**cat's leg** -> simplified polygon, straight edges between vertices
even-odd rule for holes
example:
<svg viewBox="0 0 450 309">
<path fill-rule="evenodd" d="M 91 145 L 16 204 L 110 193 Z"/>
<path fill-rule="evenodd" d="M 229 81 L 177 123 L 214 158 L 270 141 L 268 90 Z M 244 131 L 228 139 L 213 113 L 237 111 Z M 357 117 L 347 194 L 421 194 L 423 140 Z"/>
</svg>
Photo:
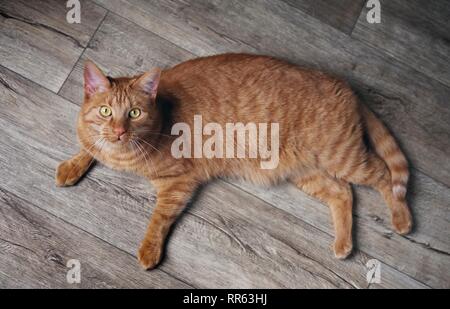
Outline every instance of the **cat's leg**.
<svg viewBox="0 0 450 309">
<path fill-rule="evenodd" d="M 396 232 L 403 235 L 409 233 L 412 227 L 412 217 L 405 198 L 403 197 L 395 197 L 393 193 L 391 178 L 391 176 L 388 168 L 382 159 L 376 154 L 369 152 L 364 163 L 359 165 L 345 175 L 342 176 L 343 179 L 352 183 L 369 186 L 379 191 L 384 198 L 391 211 L 392 223 Z"/>
<path fill-rule="evenodd" d="M 340 259 L 344 259 L 352 252 L 352 208 L 353 198 L 351 188 L 349 184 L 342 180 L 335 179 L 324 172 L 319 170 L 310 170 L 304 174 L 290 180 L 304 192 L 318 199 L 327 204 L 330 208 L 335 230 L 335 235 L 334 252 L 336 257 Z"/>
<path fill-rule="evenodd" d="M 82 149 L 77 155 L 68 160 L 61 162 L 57 168 L 56 173 L 56 185 L 61 187 L 66 186 L 71 186 L 78 182 L 78 181 L 88 170 L 94 161 L 94 159 L 89 153 Z"/>
<path fill-rule="evenodd" d="M 166 239 L 172 225 L 185 208 L 198 186 L 198 183 L 193 181 L 191 177 L 183 177 L 174 179 L 171 178 L 152 181 L 156 188 L 157 192 L 157 202 L 149 223 L 145 237 L 138 252 L 138 258 L 142 266 L 147 270 L 155 268 L 159 263 L 162 257 L 163 252 Z"/>
</svg>

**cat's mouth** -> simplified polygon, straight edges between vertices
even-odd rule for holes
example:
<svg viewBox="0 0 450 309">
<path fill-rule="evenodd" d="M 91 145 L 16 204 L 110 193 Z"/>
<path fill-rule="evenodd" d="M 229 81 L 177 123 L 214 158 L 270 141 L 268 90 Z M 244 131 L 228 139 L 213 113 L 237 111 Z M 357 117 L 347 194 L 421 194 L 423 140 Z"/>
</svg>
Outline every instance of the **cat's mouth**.
<svg viewBox="0 0 450 309">
<path fill-rule="evenodd" d="M 112 141 L 107 139 L 103 145 L 101 145 L 101 152 L 105 155 L 115 155 L 120 154 L 127 153 L 131 150 L 133 150 L 133 145 L 130 141 L 116 140 Z"/>
<path fill-rule="evenodd" d="M 105 136 L 104 138 L 110 143 L 116 145 L 125 145 L 129 143 L 130 143 L 131 138 L 129 134 L 124 134 L 120 136 Z"/>
</svg>

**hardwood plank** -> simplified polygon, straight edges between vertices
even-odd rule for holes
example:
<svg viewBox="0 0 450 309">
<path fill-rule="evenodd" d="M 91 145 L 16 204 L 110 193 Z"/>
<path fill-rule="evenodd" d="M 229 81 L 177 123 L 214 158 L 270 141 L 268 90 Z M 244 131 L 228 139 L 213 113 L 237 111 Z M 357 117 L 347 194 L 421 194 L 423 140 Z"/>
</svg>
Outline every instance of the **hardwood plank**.
<svg viewBox="0 0 450 309">
<path fill-rule="evenodd" d="M 388 223 L 384 223 L 384 229 L 366 219 L 360 225 L 363 230 L 360 236 L 364 245 L 363 249 L 367 249 L 369 253 L 381 258 L 386 255 L 385 261 L 403 270 L 405 269 L 412 276 L 418 276 L 428 283 L 433 286 L 440 286 L 448 284 L 448 274 L 442 269 L 449 262 L 445 255 L 448 250 L 448 238 L 446 233 L 448 225 L 448 212 L 445 207 L 449 203 L 448 191 L 446 187 L 419 173 L 419 183 L 412 186 L 413 198 L 418 201 L 413 204 L 419 223 L 418 232 L 413 235 L 411 239 L 419 244 L 413 243 L 396 235 L 392 236 L 394 240 L 386 240 L 386 236 L 390 236 L 390 227 Z M 357 76 L 352 76 L 354 85 L 356 85 L 363 97 L 382 114 L 382 118 L 395 125 L 399 120 L 417 112 L 428 113 L 428 121 L 436 121 L 436 114 L 429 114 L 428 107 L 421 101 L 414 99 L 414 107 L 403 107 L 404 103 L 401 99 L 402 107 L 407 109 L 407 113 L 397 110 L 399 106 L 396 97 L 387 97 L 383 94 L 386 90 L 407 95 L 412 99 L 407 88 L 413 83 L 411 75 L 421 83 L 429 83 L 429 79 L 406 67 L 384 59 L 384 56 L 373 51 L 363 44 L 340 35 L 339 39 L 346 41 L 355 51 L 344 49 L 344 43 L 331 47 L 331 42 L 335 41 L 329 36 L 321 32 L 314 34 L 318 30 L 326 31 L 319 25 L 312 29 L 315 22 L 304 17 L 309 33 L 315 35 L 314 39 L 319 41 L 318 45 L 322 45 L 320 52 L 316 46 L 308 46 L 300 51 L 290 47 L 286 37 L 280 31 L 273 35 L 273 39 L 284 36 L 286 43 L 261 45 L 260 49 L 273 50 L 279 54 L 287 53 L 280 49 L 274 49 L 278 46 L 286 48 L 297 57 L 303 56 L 310 59 L 320 59 L 323 67 L 325 60 L 331 57 L 329 50 L 336 52 L 339 60 L 343 60 L 344 64 L 334 62 L 330 63 L 334 71 L 345 70 L 345 65 L 350 66 L 352 62 L 357 63 L 353 69 Z M 171 23 L 177 25 L 181 30 L 184 20 L 190 20 L 183 25 L 187 29 L 201 22 L 221 28 L 215 32 L 219 33 L 229 27 L 227 35 L 237 37 L 233 42 L 244 41 L 251 41 L 251 37 L 247 32 L 248 27 L 236 28 L 243 26 L 241 20 L 232 19 L 235 12 L 232 5 L 210 8 L 201 14 L 201 18 L 196 12 L 200 11 L 200 7 L 191 8 L 177 1 L 178 7 L 172 7 L 173 12 Z M 277 13 L 271 20 L 276 19 L 277 26 L 273 25 L 269 26 L 258 24 L 262 29 L 288 29 L 293 32 L 302 27 L 293 29 L 291 23 L 286 22 L 288 13 L 284 7 L 278 8 L 281 13 L 274 9 L 269 11 L 267 8 L 263 7 L 265 15 Z M 409 122 L 407 127 L 395 126 L 402 130 L 405 142 L 412 140 L 418 143 L 423 143 L 423 140 L 417 141 L 428 135 L 427 130 L 422 127 L 412 130 Z M 431 154 L 436 161 L 447 162 L 448 158 L 440 151 L 438 159 L 434 150 L 420 149 L 421 153 L 427 156 L 417 158 L 418 166 Z M 370 205 L 379 204 L 379 198 L 370 191 L 362 191 L 361 203 L 363 208 L 366 203 Z M 323 214 L 322 221 L 308 213 L 303 214 L 311 218 L 309 222 L 317 227 L 324 225 L 331 227 L 327 210 Z M 434 94 L 431 110 L 441 104 L 440 96 L 448 93 L 448 89 L 436 82 L 432 82 L 434 87 L 440 91 L 439 97 Z M 160 6 L 156 5 L 151 7 L 153 14 L 159 13 L 160 17 L 170 15 L 169 6 L 163 8 L 160 1 Z M 376 76 L 365 77 L 372 74 L 372 69 L 381 66 L 381 75 L 386 76 L 386 81 L 376 80 Z M 217 15 L 225 15 L 223 20 L 231 19 L 226 25 L 218 24 L 213 18 L 212 14 L 208 15 L 210 10 Z M 164 32 L 159 34 L 181 44 L 181 39 L 172 37 L 177 35 L 176 31 L 168 31 L 166 37 Z M 131 4 L 122 14 L 128 13 L 127 17 L 140 23 L 140 19 L 133 14 Z M 204 41 L 210 40 L 210 47 L 203 52 L 209 52 L 215 48 L 216 38 L 211 39 L 204 34 L 200 35 L 205 35 Z M 199 34 L 195 32 L 185 32 L 183 38 L 199 40 Z M 402 261 L 396 257 L 397 251 L 397 246 L 400 246 L 404 256 L 410 263 Z M 443 126 L 443 133 L 448 132 L 446 122 L 438 117 L 438 126 Z M 227 40 L 222 40 L 222 44 L 217 48 L 218 50 L 230 45 Z M 146 7 L 150 13 L 150 7 L 139 2 L 139 7 L 146 12 Z M 430 202 L 436 205 L 431 213 L 426 209 Z M 380 90 L 374 91 L 367 83 L 375 84 Z M 448 111 L 442 104 L 438 112 L 448 113 Z M 433 146 L 438 149 L 442 147 L 436 139 Z M 428 170 L 433 174 L 436 168 L 430 166 Z M 427 264 L 427 259 L 434 261 L 431 266 Z M 429 244 L 430 248 L 425 248 L 420 244 Z M 377 216 L 388 218 L 388 213 Z M 433 251 L 433 249 L 442 250 L 442 254 Z M 270 200 L 270 202 L 278 205 L 279 201 Z M 187 44 L 183 48 L 189 49 L 191 45 Z M 401 125 L 405 126 L 406 120 L 402 120 Z M 429 94 L 432 94 L 432 89 L 428 86 Z M 363 60 L 369 60 L 369 64 L 365 64 Z M 423 185 L 427 190 L 419 190 Z M 306 37 L 306 34 L 301 33 L 300 37 Z M 410 147 L 417 147 L 413 142 Z M 240 8 L 242 12 L 250 11 Z M 408 83 L 404 83 L 404 79 L 408 79 Z M 266 194 L 271 195 L 272 189 Z M 245 21 L 245 16 L 239 18 Z M 163 29 L 161 25 L 156 30 Z M 320 34 L 324 39 L 318 39 Z M 107 8 L 114 9 L 113 5 Z M 437 187 L 436 193 L 432 190 Z M 250 192 L 258 194 L 255 190 Z M 254 10 L 262 10 L 260 7 Z M 284 197 L 290 197 L 286 193 Z M 363 218 L 368 214 L 362 214 Z M 421 252 L 417 256 L 416 251 Z M 143 26 L 147 25 L 141 22 Z"/>
<path fill-rule="evenodd" d="M 449 88 L 408 66 L 367 45 L 321 23 L 299 10 L 293 10 L 291 6 L 279 1 L 206 1 L 202 0 L 164 1 L 147 2 L 142 0 L 95 0 L 101 5 L 197 55 L 205 55 L 230 51 L 250 51 L 272 55 L 287 59 L 293 62 L 319 68 L 347 79 L 359 93 L 364 101 L 376 111 L 397 136 L 413 166 L 445 185 L 450 186 L 450 121 L 450 110 L 447 103 L 450 92 Z"/>
<path fill-rule="evenodd" d="M 413 233 L 406 237 L 402 237 L 391 232 L 392 228 L 389 220 L 390 214 L 383 200 L 375 191 L 362 187 L 355 187 L 356 198 L 358 206 L 356 207 L 355 214 L 359 221 L 364 221 L 363 225 L 369 225 L 379 234 L 378 238 L 382 236 L 398 244 L 389 247 L 402 248 L 406 246 L 410 256 L 415 251 L 414 258 L 420 260 L 408 263 L 420 267 L 421 261 L 426 263 L 427 250 L 437 253 L 436 258 L 441 257 L 445 263 L 449 263 L 450 247 L 450 233 L 447 229 L 450 225 L 450 210 L 448 206 L 450 199 L 450 189 L 415 170 L 412 170 L 411 181 L 409 192 L 409 204 L 414 214 L 415 226 Z M 333 234 L 329 220 L 328 210 L 322 208 L 322 204 L 308 197 L 292 185 L 283 185 L 272 190 L 268 191 L 264 188 L 254 186 L 237 181 L 236 185 L 274 205 L 300 217 L 319 228 L 324 226 L 328 227 L 327 231 Z M 421 250 L 422 254 L 417 254 L 416 246 L 411 246 L 410 242 L 423 246 L 425 250 Z M 320 207 L 320 211 L 312 215 L 308 213 L 313 208 Z M 362 239 L 363 243 L 375 241 Z M 394 262 L 397 257 L 393 256 L 390 262 Z M 360 249 L 367 250 L 366 246 L 362 245 Z M 446 273 L 445 278 L 450 277 Z M 382 239 L 377 241 L 383 243 Z"/>
<path fill-rule="evenodd" d="M 301 10 L 307 14 L 347 34 L 351 33 L 355 24 L 359 17 L 363 7 L 366 2 L 365 0 L 292 0 L 281 0 Z"/>
<path fill-rule="evenodd" d="M 0 269 L 0 288 L 5 289 L 20 289 L 22 285 L 18 279 L 14 277 L 8 277 L 5 273 L 4 275 L 3 270 Z"/>
<path fill-rule="evenodd" d="M 450 22 L 450 6 L 447 0 L 424 1 L 416 0 L 409 1 L 395 0 L 381 1 L 382 13 L 382 20 L 380 24 L 370 24 L 366 22 L 367 8 L 362 13 L 351 36 L 384 51 L 405 64 L 418 70 L 450 87 Z"/>
<path fill-rule="evenodd" d="M 99 50 L 109 50 L 113 51 L 117 50 L 121 51 L 121 46 L 122 38 L 118 39 L 112 40 L 108 34 L 111 31 L 104 31 L 102 27 L 95 39 L 100 44 L 105 47 Z M 79 98 L 74 99 L 70 93 L 78 92 L 75 96 L 80 96 L 82 92 L 80 81 L 82 80 L 81 70 L 80 70 L 77 77 L 70 78 L 64 88 L 64 90 L 61 94 L 66 96 L 68 99 L 75 100 L 78 102 Z M 109 58 L 115 59 L 117 56 L 113 52 L 112 54 L 104 55 L 100 52 L 95 50 L 91 51 L 89 50 L 85 53 L 89 53 L 91 57 L 94 57 L 103 63 L 106 68 L 109 66 L 115 67 L 116 65 L 114 60 L 109 60 Z M 123 60 L 122 61 L 123 70 L 127 70 L 131 66 L 133 66 L 133 60 L 135 56 L 130 48 L 128 57 L 117 57 Z M 115 20 L 106 20 L 104 26 L 113 29 L 123 27 L 115 26 L 111 26 L 109 24 L 121 22 L 117 17 Z M 133 46 L 135 43 L 129 39 L 125 42 L 127 46 Z M 442 229 L 436 229 L 436 234 L 442 234 Z M 408 246 L 409 250 L 416 250 L 416 246 Z M 430 254 L 425 250 L 423 250 L 424 257 Z M 64 91 L 67 89 L 71 89 L 69 95 Z M 140 37 L 136 40 L 140 42 L 144 39 Z M 384 241 L 383 232 L 380 237 Z M 121 68 L 117 68 L 116 71 L 120 72 Z M 393 254 L 397 251 L 393 250 L 390 254 Z M 76 66 L 81 69 L 81 64 Z M 78 83 L 73 81 L 78 78 Z M 153 54 L 153 52 L 149 49 L 149 53 Z M 112 31 L 115 32 L 124 32 L 122 31 Z M 413 268 L 415 264 L 411 264 Z M 440 207 L 439 210 L 443 210 Z M 331 226 L 329 222 L 327 223 Z"/>
<path fill-rule="evenodd" d="M 212 201 L 205 201 L 205 205 L 200 201 L 201 208 L 205 207 L 207 211 L 201 213 L 207 215 L 209 211 L 216 213 L 213 218 L 215 224 L 224 223 L 225 227 L 229 228 L 234 236 L 243 241 L 245 246 L 257 252 L 258 250 L 275 251 L 274 245 L 275 241 L 281 241 L 295 250 L 297 255 L 303 255 L 320 263 L 359 288 L 367 286 L 364 278 L 366 273 L 365 265 L 372 257 L 361 251 L 356 253 L 352 259 L 344 262 L 336 260 L 332 256 L 330 246 L 333 238 L 321 239 L 321 233 L 311 225 L 304 225 L 302 221 L 292 220 L 292 216 L 286 212 L 280 213 L 272 205 L 263 203 L 251 195 L 247 195 L 244 199 L 240 190 L 231 189 L 232 185 L 227 186 L 220 183 L 215 183 L 204 192 Z M 399 287 L 425 288 L 422 284 L 387 265 L 383 265 L 386 269 L 383 281 L 378 287 L 384 288 Z M 263 232 L 273 237 L 265 237 L 254 232 L 252 226 L 257 226 Z M 280 251 L 276 256 L 277 260 L 285 261 L 288 255 Z M 310 253 L 311 248 L 319 251 L 317 255 Z M 298 260 L 291 263 L 300 263 L 307 265 L 306 261 Z M 267 211 L 263 211 L 263 205 L 267 206 Z M 225 199 L 227 205 L 221 205 Z M 320 252 L 327 255 L 320 257 Z"/>
<path fill-rule="evenodd" d="M 91 43 L 76 66 L 59 93 L 62 96 L 74 102 L 81 104 L 83 96 L 83 73 L 84 61 L 88 59 L 92 60 L 103 69 L 105 74 L 113 76 L 119 76 L 134 75 L 139 72 L 143 72 L 157 66 L 164 68 L 194 57 L 192 54 L 122 18 L 110 13 L 105 19 L 102 26 L 93 38 Z"/>
<path fill-rule="evenodd" d="M 138 288 L 189 288 L 189 286 L 161 271 L 146 273 L 139 268 L 132 256 L 78 229 L 31 204 L 29 200 L 24 200 L 7 191 L 0 187 L 0 248 L 0 267 L 2 275 L 9 278 L 0 281 L 0 287 L 5 288 Z M 67 270 L 67 262 L 72 259 L 79 259 L 81 267 L 81 284 L 69 284 L 66 278 Z"/>
<path fill-rule="evenodd" d="M 190 1 L 186 2 L 178 1 L 155 1 L 149 2 L 145 0 L 93 0 L 99 5 L 135 23 L 143 28 L 156 34 L 197 55 L 206 55 L 229 52 L 256 52 L 257 50 L 253 47 L 248 45 L 244 42 L 236 39 L 224 32 L 217 32 L 217 25 L 228 21 L 229 17 L 220 12 L 221 9 L 225 10 L 236 11 L 242 10 L 246 7 L 238 3 L 227 1 L 222 2 L 223 8 L 217 10 L 217 1 Z M 261 18 L 261 16 L 253 16 L 241 20 L 237 20 L 240 14 L 234 14 L 233 20 L 243 27 L 247 26 L 251 27 L 255 18 Z M 255 38 L 260 38 L 260 32 L 257 31 L 253 34 Z M 203 13 L 206 18 L 204 23 L 201 16 Z M 193 10 L 198 13 L 192 14 Z M 232 6 L 238 6 L 234 9 Z"/>
<path fill-rule="evenodd" d="M 18 139 L 24 138 L 28 140 L 13 142 L 11 132 L 5 134 L 1 139 L 2 157 L 2 179 L 12 179 L 13 175 L 22 181 L 6 185 L 23 198 L 27 187 L 28 194 L 33 194 L 33 201 L 60 217 L 81 227 L 129 252 L 134 252 L 144 232 L 148 217 L 145 209 L 146 205 L 141 202 L 149 192 L 149 188 L 140 192 L 135 189 L 125 193 L 121 184 L 123 180 L 109 170 L 103 169 L 102 172 L 111 175 L 105 179 L 112 183 L 104 183 L 104 178 L 97 178 L 95 172 L 84 183 L 88 187 L 81 186 L 65 189 L 53 188 L 53 175 L 57 161 L 55 157 L 61 156 L 61 150 L 52 153 L 50 149 L 55 147 L 56 141 L 41 143 L 50 132 L 46 129 L 29 132 L 35 137 L 30 141 L 25 135 L 19 134 Z M 263 265 L 271 262 L 258 261 L 259 256 L 243 258 L 244 253 L 250 255 L 246 249 L 243 253 L 241 242 L 225 232 L 228 228 L 209 223 L 211 218 L 206 221 L 197 215 L 184 224 L 187 220 L 181 221 L 180 226 L 181 231 L 175 232 L 172 239 L 167 260 L 167 271 L 182 275 L 198 286 L 209 287 L 213 284 L 218 287 L 225 283 L 231 286 L 252 286 L 263 285 L 273 287 L 290 284 L 305 284 L 302 286 L 333 287 L 336 281 L 343 287 L 349 287 L 347 283 L 326 269 L 325 279 L 319 278 L 313 281 L 313 275 L 301 269 L 290 275 L 291 269 L 280 266 L 282 270 L 275 276 L 277 269 L 268 269 L 265 273 Z M 62 99 L 52 98 L 52 107 L 45 108 L 45 104 L 39 97 L 33 97 L 32 100 L 19 98 L 15 103 L 29 107 L 36 118 L 41 120 L 46 113 L 50 120 L 62 114 L 76 118 L 76 106 Z M 15 131 L 22 133 L 31 124 L 28 119 L 2 118 L 0 127 L 15 126 Z M 8 157 L 7 153 L 20 154 L 14 159 L 29 163 L 13 170 L 4 168 L 12 158 Z M 273 245 L 280 252 L 286 252 L 289 258 L 295 258 L 294 251 L 279 241 Z M 16 83 L 13 87 L 19 94 L 30 89 Z M 217 261 L 218 256 L 229 262 L 225 269 L 222 261 Z M 295 277 L 295 281 L 282 280 L 287 275 Z M 311 261 L 311 267 L 317 267 L 320 275 L 320 265 Z M 65 126 L 62 131 L 58 129 L 61 135 L 71 130 Z M 143 181 L 125 181 L 131 186 Z M 70 148 L 76 148 L 75 138 L 71 137 L 72 144 Z M 33 172 L 28 172 L 25 180 L 25 171 L 33 167 Z M 60 137 L 64 144 L 68 140 L 65 136 Z M 62 123 L 53 122 L 54 129 Z M 196 278 L 190 278 L 194 272 Z M 39 109 L 42 113 L 34 114 Z M 139 197 L 137 202 L 133 197 Z"/>
<path fill-rule="evenodd" d="M 160 269 L 197 287 L 266 287 L 328 288 L 333 287 L 367 287 L 365 262 L 372 257 L 360 252 L 351 261 L 341 262 L 333 258 L 329 247 L 333 238 L 299 219 L 223 182 L 216 182 L 201 192 L 195 202 L 177 225 L 169 243 L 167 257 Z M 4 82 L 0 87 L 3 108 L 0 112 L 0 127 L 4 133 L 0 137 L 0 178 L 6 180 L 2 187 L 25 201 L 32 199 L 33 203 L 52 214 L 129 253 L 134 253 L 143 234 L 148 220 L 148 209 L 154 207 L 155 198 L 153 190 L 141 179 L 125 174 L 119 174 L 101 166 L 93 170 L 78 186 L 63 189 L 54 187 L 54 170 L 58 162 L 77 150 L 74 123 L 79 107 L 6 70 L 1 68 L 0 76 Z M 388 286 L 422 288 L 427 286 L 387 266 L 386 277 L 380 287 Z M 27 109 L 27 114 L 18 114 L 16 109 Z"/>
<path fill-rule="evenodd" d="M 107 11 L 89 1 L 81 1 L 82 19 L 80 24 L 69 24 L 66 20 L 67 9 L 65 1 L 53 0 L 45 1 L 7 0 L 0 2 L 0 64 L 26 77 L 55 92 L 59 90 L 72 68 L 87 45 L 90 38 L 105 15 Z"/>
<path fill-rule="evenodd" d="M 450 190 L 419 173 L 414 176 L 414 187 L 410 199 L 416 225 L 413 233 L 405 237 L 399 235 L 393 232 L 390 222 L 390 214 L 382 198 L 375 192 L 366 188 L 356 188 L 355 193 L 354 228 L 356 236 L 354 240 L 357 249 L 368 253 L 377 259 L 432 287 L 442 288 L 449 287 L 450 277 L 448 270 L 450 266 L 449 220 L 450 216 L 448 205 L 450 198 Z M 330 235 L 334 235 L 329 209 L 323 204 L 305 194 L 292 185 L 284 184 L 269 190 L 265 188 L 253 186 L 242 182 L 236 182 L 236 186 L 287 212 L 296 216 Z"/>
</svg>

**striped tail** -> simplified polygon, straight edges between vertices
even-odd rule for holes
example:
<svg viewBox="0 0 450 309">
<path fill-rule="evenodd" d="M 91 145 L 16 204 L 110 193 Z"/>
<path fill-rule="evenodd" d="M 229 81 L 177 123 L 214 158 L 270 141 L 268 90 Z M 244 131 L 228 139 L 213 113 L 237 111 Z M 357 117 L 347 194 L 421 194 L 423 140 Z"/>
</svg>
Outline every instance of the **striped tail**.
<svg viewBox="0 0 450 309">
<path fill-rule="evenodd" d="M 385 126 L 375 115 L 371 110 L 362 104 L 361 105 L 362 113 L 365 123 L 370 141 L 375 151 L 385 162 L 391 174 L 392 186 L 392 191 L 395 198 L 400 199 L 405 199 L 407 188 L 407 184 L 409 177 L 408 163 L 405 157 L 394 138 Z"/>
</svg>

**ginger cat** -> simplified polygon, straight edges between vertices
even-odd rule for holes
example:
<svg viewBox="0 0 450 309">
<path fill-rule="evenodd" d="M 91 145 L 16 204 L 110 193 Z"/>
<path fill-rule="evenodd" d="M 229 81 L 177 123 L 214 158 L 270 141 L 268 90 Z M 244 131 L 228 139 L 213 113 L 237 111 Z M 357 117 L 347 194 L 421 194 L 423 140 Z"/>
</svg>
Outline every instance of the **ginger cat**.
<svg viewBox="0 0 450 309">
<path fill-rule="evenodd" d="M 150 221 L 147 232 L 138 253 L 138 259 L 146 270 L 157 266 L 161 259 L 167 234 L 200 184 L 217 177 L 239 177 L 255 183 L 268 185 L 287 180 L 306 193 L 324 202 L 330 207 L 335 230 L 334 255 L 341 260 L 352 252 L 352 192 L 350 183 L 370 186 L 381 193 L 391 211 L 393 228 L 402 235 L 411 231 L 412 219 L 406 201 L 406 188 L 409 175 L 407 161 L 390 133 L 369 109 L 360 104 L 347 84 L 320 72 L 302 68 L 270 57 L 241 54 L 226 54 L 187 61 L 167 70 L 154 69 L 142 75 L 126 78 L 108 78 L 90 61 L 86 62 L 84 74 L 84 100 L 78 120 L 78 137 L 82 148 L 78 154 L 57 166 L 56 181 L 58 186 L 73 186 L 87 171 L 92 162 L 96 160 L 114 169 L 133 172 L 148 179 L 157 189 L 157 204 Z M 175 123 L 185 123 L 193 126 L 194 115 L 201 115 L 204 122 L 212 122 L 224 125 L 229 122 L 254 123 L 279 123 L 279 163 L 275 169 L 260 169 L 261 158 L 175 158 L 170 150 L 177 136 L 171 135 L 171 129 Z M 366 145 L 364 137 L 368 137 L 370 145 Z"/>
</svg>

